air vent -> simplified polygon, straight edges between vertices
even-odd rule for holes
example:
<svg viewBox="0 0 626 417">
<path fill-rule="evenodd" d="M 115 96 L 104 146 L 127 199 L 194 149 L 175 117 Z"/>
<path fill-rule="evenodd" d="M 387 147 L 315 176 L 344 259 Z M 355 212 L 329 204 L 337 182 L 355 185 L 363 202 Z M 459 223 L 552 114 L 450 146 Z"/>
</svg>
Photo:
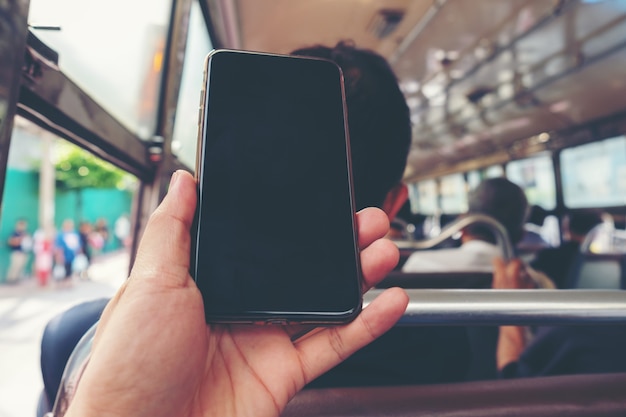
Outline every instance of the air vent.
<svg viewBox="0 0 626 417">
<path fill-rule="evenodd" d="M 402 20 L 405 14 L 405 10 L 395 9 L 379 9 L 368 26 L 368 32 L 372 33 L 377 39 L 383 39 L 392 33 L 397 27 Z"/>
</svg>

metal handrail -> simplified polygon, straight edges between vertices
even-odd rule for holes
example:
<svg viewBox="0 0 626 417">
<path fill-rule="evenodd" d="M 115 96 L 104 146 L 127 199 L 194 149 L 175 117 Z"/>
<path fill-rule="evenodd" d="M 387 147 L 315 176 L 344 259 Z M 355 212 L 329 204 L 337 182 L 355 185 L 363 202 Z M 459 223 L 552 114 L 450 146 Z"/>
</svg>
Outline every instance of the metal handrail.
<svg viewBox="0 0 626 417">
<path fill-rule="evenodd" d="M 497 220 L 490 216 L 482 214 L 469 214 L 446 226 L 439 235 L 429 239 L 414 241 L 395 241 L 396 245 L 401 249 L 412 249 L 419 250 L 430 249 L 450 238 L 470 225 L 477 224 L 488 227 L 495 235 L 497 245 L 501 248 L 503 260 L 508 261 L 514 257 L 514 252 L 507 231 Z"/>
<path fill-rule="evenodd" d="M 552 290 L 464 290 L 406 290 L 410 298 L 409 304 L 398 324 L 402 326 L 441 325 L 529 325 L 540 324 L 544 325 L 603 324 L 626 324 L 626 291 Z M 96 324 L 83 337 L 74 350 L 64 373 L 53 412 L 49 416 L 60 417 L 64 415 L 74 395 L 76 387 L 88 362 Z M 373 289 L 364 294 L 365 307 L 384 290 Z"/>
<path fill-rule="evenodd" d="M 626 291 L 594 290 L 472 290 L 468 289 L 440 290 L 407 289 L 410 300 L 408 307 L 398 324 L 407 326 L 424 325 L 575 325 L 600 324 L 626 324 Z M 368 304 L 384 290 L 373 289 L 364 295 L 364 305 Z"/>
</svg>

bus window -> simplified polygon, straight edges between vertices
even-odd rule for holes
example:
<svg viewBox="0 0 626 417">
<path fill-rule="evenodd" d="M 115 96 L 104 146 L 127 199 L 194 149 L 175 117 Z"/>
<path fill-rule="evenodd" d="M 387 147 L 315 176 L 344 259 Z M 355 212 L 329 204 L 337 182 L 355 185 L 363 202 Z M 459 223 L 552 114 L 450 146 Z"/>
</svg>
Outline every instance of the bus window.
<svg viewBox="0 0 626 417">
<path fill-rule="evenodd" d="M 191 8 L 188 35 L 183 69 L 173 134 L 172 151 L 178 157 L 181 162 L 191 169 L 195 169 L 196 147 L 198 123 L 198 104 L 200 88 L 202 84 L 202 76 L 203 61 L 212 48 L 212 46 L 203 16 L 198 2 L 194 1 Z"/>
<path fill-rule="evenodd" d="M 413 183 L 408 185 L 411 210 L 414 220 L 421 219 L 415 226 L 417 228 L 415 236 L 421 237 L 431 237 L 439 234 L 441 229 L 440 218 L 441 215 L 438 203 L 438 186 L 436 180 L 427 180 L 416 183 Z"/>
<path fill-rule="evenodd" d="M 416 201 L 417 209 L 413 212 L 429 215 L 435 214 L 438 208 L 437 198 L 438 200 L 437 184 L 435 180 L 425 180 L 414 185 L 414 189 L 418 193 L 413 193 L 414 197 L 412 201 Z"/>
<path fill-rule="evenodd" d="M 521 187 L 524 191 L 528 200 L 529 204 L 535 204 L 547 210 L 553 210 L 556 206 L 556 191 L 554 173 L 552 161 L 549 154 L 545 154 L 534 157 L 521 160 L 512 161 L 506 165 L 506 177 Z"/>
<path fill-rule="evenodd" d="M 474 170 L 467 173 L 467 180 L 468 190 L 470 191 L 474 189 L 479 185 L 482 180 L 482 177 L 480 171 L 476 170 Z"/>
<path fill-rule="evenodd" d="M 467 194 L 467 189 L 465 180 L 462 174 L 455 174 L 443 177 L 442 176 L 440 185 L 441 191 L 441 204 L 442 212 L 446 214 L 458 214 L 466 212 L 468 209 Z"/>
<path fill-rule="evenodd" d="M 565 204 L 568 208 L 610 207 L 622 206 L 626 204 L 626 136 L 621 136 L 566 149 L 561 152 L 560 158 L 563 187 L 563 196 Z"/>
<path fill-rule="evenodd" d="M 34 32 L 45 44 L 60 54 L 59 65 L 64 73 L 94 98 L 110 113 L 135 134 L 143 139 L 147 139 L 153 134 L 160 89 L 163 57 L 171 4 L 170 0 L 151 0 L 131 1 L 119 0 L 86 3 L 80 0 L 34 0 L 30 2 L 29 21 L 35 27 Z M 60 31 L 36 30 L 37 25 L 59 25 Z"/>
<path fill-rule="evenodd" d="M 487 167 L 484 171 L 484 178 L 488 178 L 501 177 L 505 175 L 504 170 L 502 166 L 500 165 L 494 165 Z"/>
<path fill-rule="evenodd" d="M 411 183 L 407 185 L 409 197 L 408 196 L 411 214 L 417 214 L 420 212 L 419 201 L 419 189 L 417 183 Z"/>
<path fill-rule="evenodd" d="M 83 253 L 89 262 L 81 267 L 72 265 L 75 278 L 90 278 L 107 286 L 111 295 L 125 279 L 128 269 L 128 247 L 132 238 L 129 221 L 133 207 L 138 182 L 136 178 L 111 164 L 39 127 L 31 122 L 18 116 L 15 120 L 13 132 L 13 141 L 9 154 L 2 210 L 0 220 L 1 241 L 7 242 L 13 234 L 17 223 L 23 222 L 28 244 L 0 246 L 0 283 L 7 281 L 15 284 L 35 278 L 39 287 L 56 287 L 62 277 L 55 275 L 53 247 L 62 225 L 67 220 L 73 221 L 73 230 L 81 235 L 80 247 L 75 254 Z M 105 258 L 109 263 L 106 272 L 100 262 Z M 124 221 L 128 227 L 122 228 Z"/>
</svg>

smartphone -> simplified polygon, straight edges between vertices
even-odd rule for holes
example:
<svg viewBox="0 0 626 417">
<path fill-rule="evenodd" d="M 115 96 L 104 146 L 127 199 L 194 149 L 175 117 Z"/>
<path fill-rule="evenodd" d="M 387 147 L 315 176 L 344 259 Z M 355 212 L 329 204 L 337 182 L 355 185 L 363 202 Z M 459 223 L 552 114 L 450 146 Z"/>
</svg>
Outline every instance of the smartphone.
<svg viewBox="0 0 626 417">
<path fill-rule="evenodd" d="M 345 323 L 355 318 L 361 308 L 361 272 L 356 230 L 346 106 L 342 71 L 334 62 L 320 59 L 231 50 L 214 50 L 206 57 L 201 97 L 196 177 L 198 188 L 198 201 L 191 257 L 191 272 L 203 297 L 207 322 L 230 323 L 299 323 L 332 324 Z"/>
</svg>

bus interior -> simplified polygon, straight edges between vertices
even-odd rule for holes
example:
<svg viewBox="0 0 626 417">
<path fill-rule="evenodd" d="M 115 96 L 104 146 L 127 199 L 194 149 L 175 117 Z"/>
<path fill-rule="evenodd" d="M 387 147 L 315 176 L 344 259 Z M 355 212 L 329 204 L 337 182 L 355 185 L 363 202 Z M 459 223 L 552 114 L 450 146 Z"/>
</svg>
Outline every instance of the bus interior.
<svg viewBox="0 0 626 417">
<path fill-rule="evenodd" d="M 76 0 L 24 0 L 0 2 L 0 193 L 5 185 L 13 129 L 25 120 L 88 151 L 138 178 L 133 197 L 131 263 L 147 220 L 167 190 L 168 178 L 175 169 L 193 170 L 196 156 L 198 101 L 204 56 L 213 49 L 222 48 L 286 54 L 300 47 L 348 41 L 381 54 L 391 65 L 410 110 L 412 140 L 403 178 L 410 196 L 395 222 L 401 262 L 385 281 L 365 295 L 366 304 L 387 286 L 406 287 L 412 301 L 397 327 L 402 329 L 464 327 L 473 343 L 472 364 L 465 380 L 418 384 L 389 383 L 304 389 L 288 404 L 284 416 L 448 416 L 525 415 L 617 416 L 626 414 L 626 370 L 622 356 L 610 372 L 585 373 L 563 372 L 539 377 L 499 378 L 494 363 L 498 325 L 604 328 L 617 339 L 626 339 L 626 105 L 626 0 L 170 0 L 102 3 L 90 8 Z M 550 246 L 558 246 L 566 237 L 562 224 L 571 214 L 591 209 L 603 212 L 603 221 L 584 242 L 574 289 L 524 290 L 492 290 L 492 273 L 479 272 L 403 273 L 401 264 L 415 251 L 459 246 L 458 234 L 467 226 L 468 193 L 486 178 L 505 176 L 524 190 L 528 203 L 544 211 L 540 224 L 532 225 Z M 507 258 L 520 257 L 529 262 L 543 246 L 513 247 L 505 235 L 499 241 Z M 4 195 L 2 206 L 14 203 Z"/>
</svg>

